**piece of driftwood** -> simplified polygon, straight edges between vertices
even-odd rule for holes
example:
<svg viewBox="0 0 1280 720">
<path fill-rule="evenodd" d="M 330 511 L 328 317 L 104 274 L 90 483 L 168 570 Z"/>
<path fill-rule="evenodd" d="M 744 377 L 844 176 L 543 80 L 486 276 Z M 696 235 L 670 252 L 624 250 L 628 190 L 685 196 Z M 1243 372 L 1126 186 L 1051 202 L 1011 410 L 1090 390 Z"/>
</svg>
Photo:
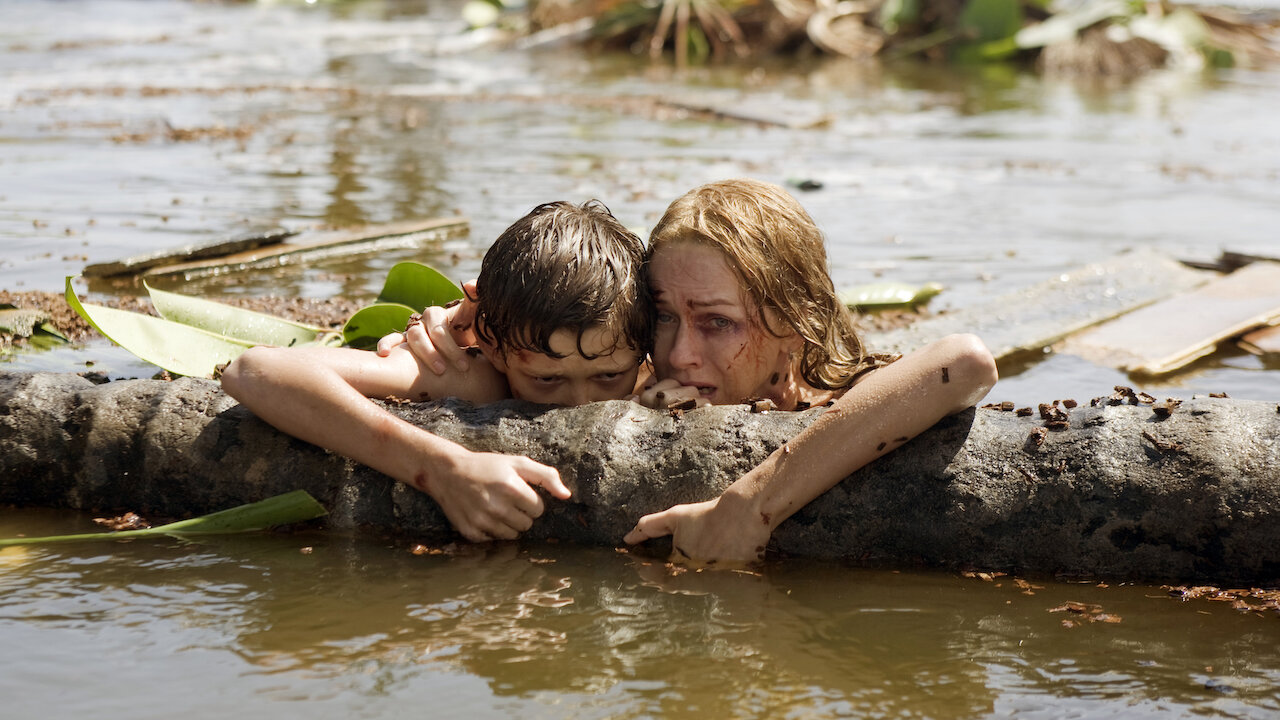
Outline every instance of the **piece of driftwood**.
<svg viewBox="0 0 1280 720">
<path fill-rule="evenodd" d="M 1238 343 L 1240 347 L 1248 352 L 1258 355 L 1280 355 L 1280 325 L 1254 331 L 1243 336 Z"/>
<path fill-rule="evenodd" d="M 470 223 L 464 216 L 410 221 L 331 231 L 307 231 L 272 245 L 247 249 L 215 257 L 153 266 L 142 272 L 143 277 L 178 276 L 190 279 L 241 270 L 311 262 L 335 256 L 371 252 L 396 248 L 414 247 L 466 234 Z"/>
<path fill-rule="evenodd" d="M 1193 270 L 1151 248 L 1140 248 L 1057 276 L 1050 280 L 886 333 L 867 335 L 868 347 L 880 352 L 909 352 L 952 333 L 969 332 L 979 335 L 998 360 L 1025 351 L 1040 350 L 1069 335 L 1151 303 L 1199 286 L 1215 276 L 1211 273 Z"/>
<path fill-rule="evenodd" d="M 297 233 L 283 228 L 274 228 L 269 230 L 253 232 L 230 239 L 166 249 L 109 262 L 88 265 L 81 272 L 85 277 L 107 277 L 125 275 L 137 275 L 156 267 L 219 257 L 280 243 Z"/>
<path fill-rule="evenodd" d="M 1059 348 L 1060 352 L 1075 354 L 1097 364 L 1106 365 L 1135 374 L 1158 375 L 1172 372 L 1215 350 L 1219 343 L 1258 327 L 1280 321 L 1280 262 L 1254 262 L 1231 274 L 1217 279 L 1195 290 L 1140 309 L 1111 322 L 1067 339 Z"/>
<path fill-rule="evenodd" d="M 784 522 L 773 535 L 775 553 L 893 566 L 971 567 L 1020 572 L 1259 585 L 1280 582 L 1280 413 L 1275 403 L 1195 398 L 1161 412 L 1130 395 L 1035 418 L 992 409 L 973 409 L 945 420 L 910 443 L 885 438 L 895 450 L 847 479 Z M 76 375 L 0 373 L 0 502 L 172 517 L 192 516 L 302 488 L 325 504 L 334 528 L 376 528 L 430 543 L 454 537 L 442 513 L 430 497 L 359 465 L 282 434 L 239 407 L 210 380 L 120 381 L 96 385 Z M 671 413 L 618 400 L 553 410 L 510 401 L 478 408 L 455 402 L 387 406 L 388 410 L 472 449 L 525 454 L 558 468 L 575 495 L 570 502 L 552 501 L 527 536 L 615 546 L 641 515 L 679 503 L 712 498 L 825 411 L 752 413 L 748 406 L 724 406 Z"/>
</svg>

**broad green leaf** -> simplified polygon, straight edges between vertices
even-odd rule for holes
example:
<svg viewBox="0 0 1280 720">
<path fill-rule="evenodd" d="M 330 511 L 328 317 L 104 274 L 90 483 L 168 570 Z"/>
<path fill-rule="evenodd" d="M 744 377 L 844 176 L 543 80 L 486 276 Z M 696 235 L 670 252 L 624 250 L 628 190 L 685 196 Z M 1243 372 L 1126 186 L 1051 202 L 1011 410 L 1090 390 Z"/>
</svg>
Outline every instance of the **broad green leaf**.
<svg viewBox="0 0 1280 720">
<path fill-rule="evenodd" d="M 343 338 L 346 345 L 360 349 L 373 349 L 381 337 L 393 332 L 403 332 L 412 314 L 417 311 L 410 306 L 397 303 L 378 303 L 360 309 L 348 320 L 343 329 Z"/>
<path fill-rule="evenodd" d="M 327 514 L 323 506 L 304 490 L 297 490 L 260 501 L 194 518 L 145 529 L 31 538 L 0 539 L 0 547 L 94 540 L 110 540 L 165 535 L 224 534 L 251 531 L 318 518 Z"/>
<path fill-rule="evenodd" d="M 155 289 L 144 284 L 157 311 L 165 319 L 257 345 L 268 345 L 287 347 L 310 344 L 335 344 L 340 336 L 323 328 L 293 322 L 285 319 L 208 300 Z"/>
<path fill-rule="evenodd" d="M 437 270 L 421 263 L 411 262 L 402 262 L 393 266 L 376 301 L 378 303 L 396 303 L 418 310 L 435 305 L 444 305 L 451 301 L 464 297 L 461 289 Z"/>
<path fill-rule="evenodd" d="M 66 277 L 66 298 L 69 305 L 83 318 L 108 339 L 144 360 L 176 374 L 197 377 L 212 377 L 216 366 L 233 360 L 254 344 L 163 319 L 102 306 L 81 303 L 73 290 L 72 284 L 73 276 Z"/>
<path fill-rule="evenodd" d="M 839 297 L 842 302 L 852 309 L 889 309 L 897 307 L 909 307 L 925 303 L 942 291 L 943 287 L 936 283 L 927 283 L 921 287 L 902 283 L 884 282 L 857 286 L 840 292 Z"/>
<path fill-rule="evenodd" d="M 969 33 L 972 40 L 981 43 L 1012 37 L 1021 29 L 1024 21 L 1024 14 L 1019 0 L 969 0 L 959 18 L 959 25 L 962 31 Z"/>
<path fill-rule="evenodd" d="M 65 344 L 69 342 L 68 338 L 64 335 L 50 322 L 45 322 L 35 329 L 27 339 L 30 346 L 36 349 L 43 350 L 49 350 Z"/>
</svg>

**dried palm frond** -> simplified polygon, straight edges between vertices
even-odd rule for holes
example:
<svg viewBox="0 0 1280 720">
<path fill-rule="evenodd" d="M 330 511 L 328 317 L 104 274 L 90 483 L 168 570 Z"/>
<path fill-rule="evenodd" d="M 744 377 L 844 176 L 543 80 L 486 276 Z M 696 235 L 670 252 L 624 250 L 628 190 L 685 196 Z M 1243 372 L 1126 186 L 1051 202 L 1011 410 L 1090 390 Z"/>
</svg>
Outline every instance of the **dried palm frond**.
<svg viewBox="0 0 1280 720">
<path fill-rule="evenodd" d="M 723 56 L 726 44 L 740 57 L 746 55 L 749 49 L 745 36 L 732 14 L 720 0 L 663 0 L 657 24 L 649 44 L 650 56 L 655 59 L 660 57 L 668 35 L 674 23 L 673 39 L 677 67 L 684 67 L 687 63 L 690 20 L 696 17 L 702 33 L 710 44 L 715 57 Z"/>
</svg>

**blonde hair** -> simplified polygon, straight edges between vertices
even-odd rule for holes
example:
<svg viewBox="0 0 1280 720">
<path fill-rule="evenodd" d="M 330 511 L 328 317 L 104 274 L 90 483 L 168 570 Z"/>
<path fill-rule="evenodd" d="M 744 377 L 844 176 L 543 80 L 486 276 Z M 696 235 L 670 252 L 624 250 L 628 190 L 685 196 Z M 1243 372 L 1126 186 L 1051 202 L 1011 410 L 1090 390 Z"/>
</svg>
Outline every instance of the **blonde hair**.
<svg viewBox="0 0 1280 720">
<path fill-rule="evenodd" d="M 721 249 L 748 296 L 757 304 L 760 325 L 776 336 L 781 336 L 766 320 L 765 309 L 774 311 L 805 342 L 797 371 L 813 388 L 831 390 L 848 387 L 861 374 L 877 365 L 866 354 L 848 309 L 839 301 L 830 278 L 822 233 L 797 200 L 778 185 L 747 179 L 734 179 L 702 185 L 673 201 L 651 233 L 648 258 L 666 244 L 690 242 Z"/>
</svg>

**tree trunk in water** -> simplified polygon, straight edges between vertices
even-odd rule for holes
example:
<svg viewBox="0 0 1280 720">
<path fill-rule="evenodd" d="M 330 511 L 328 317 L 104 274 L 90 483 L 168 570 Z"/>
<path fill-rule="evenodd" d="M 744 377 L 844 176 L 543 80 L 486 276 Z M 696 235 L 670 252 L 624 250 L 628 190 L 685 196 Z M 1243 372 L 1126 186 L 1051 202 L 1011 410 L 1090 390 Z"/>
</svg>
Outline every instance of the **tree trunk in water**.
<svg viewBox="0 0 1280 720">
<path fill-rule="evenodd" d="M 1117 578 L 1259 584 L 1280 580 L 1280 407 L 1267 403 L 1204 398 L 1185 402 L 1164 418 L 1143 404 L 1073 408 L 1064 427 L 1045 429 L 1043 419 L 979 408 L 953 416 L 840 483 L 777 528 L 770 549 L 786 555 L 849 560 L 876 565 L 957 567 Z M 299 488 L 309 491 L 328 508 L 331 528 L 377 528 L 429 543 L 454 537 L 444 515 L 428 496 L 343 458 L 282 434 L 240 408 L 210 380 L 120 381 L 96 385 L 76 375 L 0 373 L 0 502 L 177 517 L 195 516 Z M 548 510 L 526 537 L 615 546 L 642 514 L 713 497 L 824 411 L 751 413 L 745 405 L 680 412 L 652 411 L 622 400 L 554 410 L 511 401 L 477 408 L 456 402 L 388 407 L 392 413 L 473 449 L 523 454 L 558 468 L 575 496 L 568 502 L 547 499 Z"/>
</svg>

